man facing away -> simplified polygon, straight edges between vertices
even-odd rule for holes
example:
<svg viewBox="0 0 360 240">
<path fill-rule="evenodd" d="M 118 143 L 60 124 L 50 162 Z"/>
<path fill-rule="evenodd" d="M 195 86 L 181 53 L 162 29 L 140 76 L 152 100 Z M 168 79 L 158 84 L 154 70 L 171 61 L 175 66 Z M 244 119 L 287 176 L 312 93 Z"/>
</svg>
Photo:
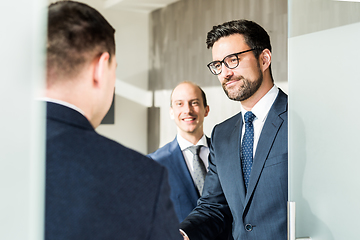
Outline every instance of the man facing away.
<svg viewBox="0 0 360 240">
<path fill-rule="evenodd" d="M 210 71 L 217 76 L 225 92 L 230 99 L 240 101 L 241 109 L 240 113 L 215 126 L 212 132 L 209 160 L 209 171 L 206 178 L 203 193 L 196 208 L 190 214 L 180 225 L 181 231 L 186 239 L 196 240 L 201 239 L 214 239 L 225 227 L 232 225 L 232 234 L 234 239 L 257 240 L 261 239 L 272 240 L 287 239 L 287 206 L 288 180 L 287 176 L 288 158 L 287 95 L 275 86 L 271 72 L 271 49 L 270 38 L 264 29 L 253 21 L 239 20 L 225 23 L 214 27 L 207 35 L 207 46 L 212 49 L 212 62 L 208 64 Z"/>
<path fill-rule="evenodd" d="M 98 126 L 111 105 L 114 91 L 116 66 L 114 33 L 115 31 L 99 12 L 85 4 L 69 1 L 62 1 L 50 5 L 48 11 L 47 68 L 46 96 L 47 107 L 46 160 L 46 196 L 45 239 L 140 239 L 181 239 L 178 229 L 178 222 L 169 196 L 170 192 L 166 169 L 142 155 L 96 133 L 94 129 Z"/>
</svg>

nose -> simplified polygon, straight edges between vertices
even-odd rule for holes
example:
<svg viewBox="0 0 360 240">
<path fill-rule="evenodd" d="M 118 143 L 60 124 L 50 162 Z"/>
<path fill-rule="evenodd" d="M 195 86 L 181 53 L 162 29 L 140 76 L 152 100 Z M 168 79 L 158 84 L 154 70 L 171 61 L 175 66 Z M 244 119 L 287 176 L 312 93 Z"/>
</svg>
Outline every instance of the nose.
<svg viewBox="0 0 360 240">
<path fill-rule="evenodd" d="M 192 112 L 192 108 L 191 104 L 187 103 L 185 104 L 184 105 L 184 109 L 183 109 L 185 113 L 191 113 Z"/>
<path fill-rule="evenodd" d="M 219 73 L 219 78 L 221 75 L 221 78 L 228 78 L 230 77 L 234 74 L 231 68 L 230 70 L 229 68 L 224 65 L 226 64 L 222 64 L 222 70 L 220 74 Z"/>
</svg>

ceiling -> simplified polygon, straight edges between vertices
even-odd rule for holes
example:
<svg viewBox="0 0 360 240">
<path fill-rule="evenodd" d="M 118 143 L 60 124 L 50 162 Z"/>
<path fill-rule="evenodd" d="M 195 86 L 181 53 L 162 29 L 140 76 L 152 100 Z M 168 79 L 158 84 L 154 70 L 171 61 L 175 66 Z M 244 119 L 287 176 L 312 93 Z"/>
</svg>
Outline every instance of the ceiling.
<svg viewBox="0 0 360 240">
<path fill-rule="evenodd" d="M 88 4 L 93 7 L 99 10 L 102 9 L 126 10 L 128 11 L 141 12 L 149 13 L 157 9 L 165 7 L 170 4 L 180 1 L 181 0 L 74 0 L 77 1 L 82 2 Z M 59 0 L 46 0 L 50 3 L 56 2 Z"/>
<path fill-rule="evenodd" d="M 110 8 L 114 9 L 118 9 L 134 11 L 150 12 L 157 9 L 165 7 L 170 4 L 178 1 L 180 0 L 102 0 L 104 4 L 104 8 L 106 9 Z"/>
</svg>

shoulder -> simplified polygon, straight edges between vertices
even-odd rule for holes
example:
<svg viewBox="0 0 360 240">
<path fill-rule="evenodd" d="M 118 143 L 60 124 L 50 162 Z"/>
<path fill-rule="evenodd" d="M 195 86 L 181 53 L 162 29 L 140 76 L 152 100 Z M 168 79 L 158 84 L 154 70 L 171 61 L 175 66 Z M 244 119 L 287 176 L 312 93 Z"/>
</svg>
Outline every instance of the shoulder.
<svg viewBox="0 0 360 240">
<path fill-rule="evenodd" d="M 286 111 L 287 111 L 288 99 L 288 95 L 285 93 L 280 89 L 279 88 L 279 92 L 277 98 L 276 98 L 274 103 L 273 105 L 279 109 L 281 112 L 281 110 Z"/>
<path fill-rule="evenodd" d="M 175 154 L 181 153 L 181 150 L 177 141 L 176 138 L 173 141 L 168 143 L 162 147 L 158 149 L 154 152 L 147 155 L 147 156 L 156 161 L 159 161 L 163 159 L 167 159 L 170 155 Z"/>
<path fill-rule="evenodd" d="M 216 125 L 214 127 L 211 134 L 211 145 L 209 146 L 214 146 L 216 142 L 220 142 L 222 144 L 226 144 L 224 143 L 228 142 L 223 140 L 229 139 L 232 135 L 233 132 L 239 129 L 240 129 L 241 121 L 241 112 L 240 112 L 235 115 Z"/>
<path fill-rule="evenodd" d="M 97 133 L 93 140 L 97 141 L 98 145 L 97 147 L 96 145 L 97 150 L 99 151 L 110 158 L 115 159 L 115 161 L 119 161 L 121 159 L 131 165 L 141 165 L 149 167 L 149 166 L 154 167 L 158 167 L 159 165 L 141 153 L 140 153 L 121 144 L 108 138 L 98 134 Z M 135 167 L 138 168 L 142 166 L 140 166 Z"/>
<path fill-rule="evenodd" d="M 67 126 L 61 130 L 48 136 L 47 141 L 47 162 L 52 161 L 55 165 L 59 165 L 61 162 L 65 164 L 74 165 L 80 169 L 86 165 L 90 172 L 105 172 L 110 176 L 113 174 L 126 174 L 127 170 L 129 173 L 142 172 L 147 175 L 147 172 L 156 172 L 158 175 L 164 168 L 159 164 L 153 161 L 144 155 L 119 143 L 97 133 L 96 131 L 72 126 Z"/>
<path fill-rule="evenodd" d="M 279 88 L 279 92 L 276 100 L 283 104 L 287 104 L 288 102 L 288 95 L 285 93 L 280 89 Z"/>
<path fill-rule="evenodd" d="M 214 127 L 213 131 L 216 130 L 222 130 L 230 128 L 232 129 L 235 126 L 239 124 L 240 124 L 241 116 L 241 112 L 240 112 L 235 115 L 229 118 L 218 124 Z"/>
<path fill-rule="evenodd" d="M 273 116 L 278 116 L 284 120 L 287 120 L 288 104 L 288 97 L 280 88 L 279 91 L 278 95 L 269 112 L 269 116 L 267 116 L 271 118 Z"/>
</svg>

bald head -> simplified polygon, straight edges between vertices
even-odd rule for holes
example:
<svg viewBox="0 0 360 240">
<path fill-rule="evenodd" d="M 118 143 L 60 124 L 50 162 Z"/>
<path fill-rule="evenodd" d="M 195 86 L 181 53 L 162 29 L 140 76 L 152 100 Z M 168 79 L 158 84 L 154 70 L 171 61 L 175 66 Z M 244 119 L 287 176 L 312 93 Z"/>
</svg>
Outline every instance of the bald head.
<svg viewBox="0 0 360 240">
<path fill-rule="evenodd" d="M 188 86 L 190 88 L 195 87 L 193 88 L 198 88 L 201 94 L 201 97 L 203 104 L 204 107 L 207 107 L 207 101 L 205 92 L 201 89 L 201 87 L 192 82 L 188 81 L 184 81 L 180 83 L 172 90 L 172 92 L 170 98 L 170 107 L 172 107 L 172 97 L 175 90 L 179 87 Z"/>
<path fill-rule="evenodd" d="M 209 106 L 207 105 L 205 93 L 203 91 L 199 86 L 193 83 L 189 82 L 182 82 L 172 91 L 171 98 L 170 116 L 175 122 L 177 126 L 178 132 L 183 138 L 194 144 L 195 144 L 200 140 L 203 135 L 203 124 L 204 118 L 208 115 L 209 111 Z"/>
</svg>

